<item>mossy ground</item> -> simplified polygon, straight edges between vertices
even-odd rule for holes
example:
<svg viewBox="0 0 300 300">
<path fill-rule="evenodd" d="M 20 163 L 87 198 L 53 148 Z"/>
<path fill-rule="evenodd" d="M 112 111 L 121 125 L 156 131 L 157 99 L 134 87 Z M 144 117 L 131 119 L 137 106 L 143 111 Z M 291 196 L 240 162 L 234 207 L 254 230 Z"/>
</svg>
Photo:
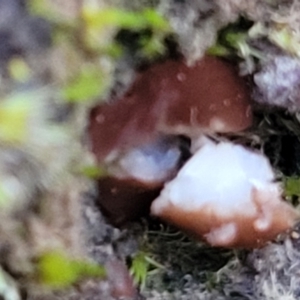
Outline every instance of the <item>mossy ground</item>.
<svg viewBox="0 0 300 300">
<path fill-rule="evenodd" d="M 300 298 L 299 281 L 300 232 L 299 228 L 260 249 L 249 251 L 212 248 L 183 234 L 176 229 L 151 219 L 133 224 L 121 230 L 109 224 L 95 205 L 94 200 L 97 194 L 93 180 L 84 170 L 94 170 L 95 160 L 88 150 L 85 131 L 89 109 L 110 95 L 122 93 L 132 79 L 133 69 L 179 52 L 191 63 L 217 42 L 220 28 L 238 28 L 242 16 L 248 25 L 256 24 L 256 34 L 249 33 L 247 28 L 226 46 L 225 53 L 246 75 L 262 68 L 261 60 L 281 53 L 297 56 L 299 22 L 295 13 L 299 12 L 299 1 L 251 1 L 165 1 L 85 1 L 69 0 L 45 1 L 2 0 L 0 4 L 0 188 L 0 296 L 6 300 L 33 299 L 112 299 L 110 282 L 104 278 L 77 279 L 66 289 L 54 291 L 45 286 L 37 271 L 38 259 L 49 250 L 61 249 L 71 257 L 101 265 L 111 258 L 126 261 L 135 275 L 137 271 L 132 265 L 137 254 L 142 253 L 140 276 L 142 280 L 141 294 L 147 299 L 264 300 L 292 300 Z M 215 139 L 228 139 L 260 150 L 268 156 L 284 189 L 291 175 L 296 181 L 300 174 L 300 114 L 257 105 L 255 126 L 243 134 L 232 136 L 216 136 Z M 292 203 L 297 207 L 299 195 L 296 189 L 289 188 L 286 193 Z M 106 17 L 98 22 L 97 13 Z M 20 99 L 27 105 L 16 105 Z"/>
</svg>

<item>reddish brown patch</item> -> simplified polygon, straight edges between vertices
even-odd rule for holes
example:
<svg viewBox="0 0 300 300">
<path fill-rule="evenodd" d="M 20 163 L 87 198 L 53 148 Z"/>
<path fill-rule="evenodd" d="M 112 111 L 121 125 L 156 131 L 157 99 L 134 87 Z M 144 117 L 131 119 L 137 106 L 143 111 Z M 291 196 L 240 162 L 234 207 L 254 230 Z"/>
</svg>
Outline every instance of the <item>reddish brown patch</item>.
<svg viewBox="0 0 300 300">
<path fill-rule="evenodd" d="M 99 195 L 96 203 L 98 204 L 105 215 L 106 215 L 110 222 L 116 225 L 122 225 L 129 221 L 134 220 L 144 215 L 149 214 L 149 209 L 152 202 L 159 194 L 162 186 L 150 186 L 144 185 L 133 180 L 123 180 L 110 177 L 103 178 L 98 181 Z"/>
<path fill-rule="evenodd" d="M 185 211 L 177 207 L 170 203 L 159 215 L 162 219 L 175 225 L 194 236 L 207 241 L 207 235 L 215 229 L 219 228 L 224 225 L 233 222 L 237 225 L 237 235 L 233 240 L 226 242 L 213 243 L 212 246 L 216 246 L 238 248 L 254 248 L 262 246 L 267 242 L 275 238 L 278 234 L 283 232 L 292 227 L 299 217 L 298 213 L 291 207 L 287 204 L 271 198 L 266 201 L 262 201 L 258 198 L 258 194 L 254 191 L 255 202 L 259 212 L 254 216 L 250 217 L 240 214 L 233 215 L 229 217 L 224 217 L 217 214 L 213 206 L 207 205 L 201 209 L 192 211 Z M 262 215 L 264 210 L 270 212 L 271 216 L 271 222 L 266 231 L 259 230 L 254 226 L 254 222 Z"/>
<path fill-rule="evenodd" d="M 172 61 L 167 62 L 163 65 L 158 66 L 153 72 L 163 73 L 165 69 L 169 79 L 161 80 L 161 91 L 173 91 L 168 96 L 169 98 L 166 107 L 166 113 L 161 116 L 159 127 L 170 132 L 191 135 L 197 134 L 201 131 L 228 132 L 235 132 L 240 131 L 248 127 L 252 124 L 252 112 L 250 104 L 250 94 L 245 82 L 237 73 L 235 68 L 231 65 L 217 58 L 207 56 L 199 62 L 194 67 L 188 67 L 183 63 L 179 63 Z M 215 128 L 213 124 L 213 120 L 224 122 L 224 127 L 219 129 Z M 160 98 L 164 98 L 162 92 L 160 92 Z"/>
<path fill-rule="evenodd" d="M 207 56 L 194 66 L 189 68 L 183 61 L 168 60 L 163 63 L 153 65 L 145 71 L 138 74 L 136 80 L 126 94 L 120 99 L 114 99 L 109 103 L 97 106 L 91 113 L 89 129 L 93 151 L 99 160 L 105 158 L 113 149 L 130 146 L 136 146 L 150 141 L 156 135 L 158 131 L 175 134 L 185 134 L 189 136 L 205 131 L 234 132 L 242 130 L 250 126 L 252 122 L 252 116 L 249 91 L 244 80 L 239 77 L 234 67 L 218 58 Z M 218 124 L 224 124 L 224 127 L 219 127 Z"/>
</svg>

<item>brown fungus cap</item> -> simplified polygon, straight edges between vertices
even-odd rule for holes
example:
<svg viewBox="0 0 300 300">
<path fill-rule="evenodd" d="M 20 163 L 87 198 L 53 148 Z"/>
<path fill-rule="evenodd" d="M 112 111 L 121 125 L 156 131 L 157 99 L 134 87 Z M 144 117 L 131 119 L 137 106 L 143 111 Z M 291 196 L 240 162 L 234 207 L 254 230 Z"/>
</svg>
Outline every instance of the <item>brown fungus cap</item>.
<svg viewBox="0 0 300 300">
<path fill-rule="evenodd" d="M 92 149 L 100 162 L 114 149 L 138 146 L 148 142 L 156 136 L 159 132 L 171 134 L 181 134 L 193 137 L 203 133 L 220 132 L 224 133 L 240 131 L 250 126 L 252 122 L 252 113 L 250 103 L 250 94 L 246 83 L 238 74 L 232 65 L 218 58 L 207 56 L 192 67 L 188 67 L 182 60 L 168 60 L 162 63 L 153 65 L 146 70 L 138 74 L 133 84 L 125 95 L 120 99 L 113 99 L 108 103 L 96 107 L 91 114 L 89 129 L 91 139 Z"/>
<path fill-rule="evenodd" d="M 244 80 L 239 77 L 234 67 L 228 63 L 214 57 L 207 56 L 200 61 L 193 67 L 189 67 L 183 63 L 169 61 L 162 65 L 158 65 L 154 71 L 160 74 L 160 93 L 158 98 L 167 101 L 164 113 L 162 113 L 158 127 L 160 130 L 174 134 L 182 134 L 192 137 L 204 132 L 212 133 L 213 132 L 225 133 L 232 132 L 237 132 L 245 129 L 252 124 L 252 110 L 250 104 L 249 90 Z M 162 91 L 173 91 L 167 95 Z"/>
</svg>

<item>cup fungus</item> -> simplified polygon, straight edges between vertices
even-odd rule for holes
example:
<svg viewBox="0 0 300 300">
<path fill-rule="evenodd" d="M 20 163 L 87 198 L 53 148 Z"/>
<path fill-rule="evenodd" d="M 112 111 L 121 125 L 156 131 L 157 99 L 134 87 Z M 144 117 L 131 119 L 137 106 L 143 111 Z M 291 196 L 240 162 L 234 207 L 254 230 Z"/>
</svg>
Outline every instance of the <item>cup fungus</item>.
<svg viewBox="0 0 300 300">
<path fill-rule="evenodd" d="M 274 238 L 280 233 L 291 227 L 299 216 L 295 210 L 281 199 L 279 186 L 274 181 L 274 176 L 271 166 L 264 156 L 240 146 L 224 142 L 219 144 L 208 144 L 199 149 L 182 168 L 175 179 L 166 184 L 159 197 L 152 203 L 151 210 L 152 214 L 172 223 L 193 234 L 202 238 L 213 246 L 234 247 L 257 247 Z"/>
<path fill-rule="evenodd" d="M 120 99 L 112 99 L 107 103 L 98 106 L 91 113 L 89 128 L 92 149 L 99 161 L 103 161 L 112 151 L 140 146 L 153 140 L 158 133 L 179 134 L 193 137 L 203 133 L 222 132 L 238 132 L 252 125 L 252 113 L 250 103 L 250 93 L 244 79 L 240 77 L 232 65 L 216 57 L 206 56 L 192 67 L 188 67 L 182 60 L 168 60 L 162 63 L 155 64 L 144 71 L 137 74 L 136 79 L 125 95 Z"/>
<path fill-rule="evenodd" d="M 173 137 L 179 135 L 194 139 L 205 133 L 224 133 L 240 131 L 252 125 L 252 113 L 250 103 L 250 94 L 245 80 L 240 77 L 232 65 L 215 57 L 206 56 L 193 66 L 189 67 L 181 60 L 168 60 L 162 63 L 158 63 L 137 74 L 136 79 L 125 95 L 119 99 L 114 99 L 93 109 L 91 113 L 89 129 L 92 150 L 100 163 L 107 165 L 111 178 L 99 181 L 100 196 L 99 201 L 101 207 L 109 215 L 117 215 L 116 211 L 122 211 L 122 220 L 126 220 L 125 207 L 132 207 L 136 197 L 141 203 L 143 196 L 148 204 L 149 197 L 157 192 L 157 188 L 162 188 L 163 184 L 175 176 L 180 162 L 180 150 Z M 117 198 L 112 191 L 116 189 L 120 192 Z M 133 192 L 138 191 L 135 197 Z"/>
</svg>

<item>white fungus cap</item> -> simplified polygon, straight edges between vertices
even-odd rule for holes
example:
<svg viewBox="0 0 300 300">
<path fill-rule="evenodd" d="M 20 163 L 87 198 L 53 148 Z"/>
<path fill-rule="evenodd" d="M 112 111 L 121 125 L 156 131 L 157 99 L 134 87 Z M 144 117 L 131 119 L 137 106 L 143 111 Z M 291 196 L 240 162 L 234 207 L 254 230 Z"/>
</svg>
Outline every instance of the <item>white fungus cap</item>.
<svg viewBox="0 0 300 300">
<path fill-rule="evenodd" d="M 255 247 L 270 239 L 274 238 L 277 234 L 292 226 L 297 216 L 294 209 L 280 199 L 280 187 L 274 183 L 274 175 L 268 160 L 263 155 L 250 151 L 243 147 L 229 143 L 222 143 L 218 144 L 207 144 L 197 151 L 179 172 L 176 178 L 167 184 L 159 196 L 153 203 L 151 209 L 152 214 L 163 218 L 197 235 L 201 236 L 210 243 L 217 246 L 230 246 Z"/>
</svg>

